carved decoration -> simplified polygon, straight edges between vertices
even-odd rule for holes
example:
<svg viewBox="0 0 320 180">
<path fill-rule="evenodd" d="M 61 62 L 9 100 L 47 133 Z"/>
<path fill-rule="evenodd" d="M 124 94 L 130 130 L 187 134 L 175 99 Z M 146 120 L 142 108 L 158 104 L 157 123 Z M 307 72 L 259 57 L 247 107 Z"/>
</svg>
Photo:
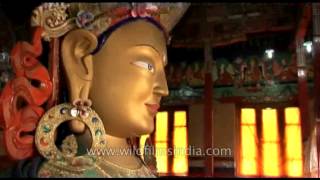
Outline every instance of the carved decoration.
<svg viewBox="0 0 320 180">
<path fill-rule="evenodd" d="M 117 22 L 129 17 L 152 17 L 160 22 L 168 32 L 173 28 L 185 12 L 189 6 L 189 3 L 115 3 L 44 3 L 34 10 L 31 20 L 31 26 L 40 26 L 44 28 L 43 34 L 42 35 L 45 40 L 49 41 L 53 38 L 58 38 L 62 36 L 72 29 L 77 28 L 84 28 L 91 31 L 96 35 L 98 35 Z"/>
<path fill-rule="evenodd" d="M 34 134 L 32 134 L 36 127 L 38 121 L 44 112 L 44 109 L 40 106 L 47 101 L 51 94 L 52 90 L 52 85 L 48 71 L 37 59 L 42 54 L 41 34 L 44 30 L 41 28 L 36 28 L 31 45 L 29 42 L 18 42 L 11 51 L 11 62 L 15 75 L 14 79 L 10 80 L 6 85 L 3 90 L 0 97 L 0 121 L 1 125 L 4 130 L 4 141 L 7 152 L 10 157 L 17 160 L 28 158 L 35 153 L 34 142 Z"/>
<path fill-rule="evenodd" d="M 44 28 L 43 34 L 41 35 L 45 38 L 44 39 L 48 41 L 52 38 L 56 38 L 61 36 L 68 32 L 70 30 L 77 26 L 75 25 L 77 24 L 71 23 L 75 20 L 75 16 L 74 18 L 69 18 L 68 20 L 69 14 L 68 16 L 67 10 L 70 6 L 69 4 L 61 3 L 44 3 L 43 6 L 40 6 L 36 9 L 33 12 L 31 20 L 31 25 L 34 26 L 40 26 Z"/>
</svg>

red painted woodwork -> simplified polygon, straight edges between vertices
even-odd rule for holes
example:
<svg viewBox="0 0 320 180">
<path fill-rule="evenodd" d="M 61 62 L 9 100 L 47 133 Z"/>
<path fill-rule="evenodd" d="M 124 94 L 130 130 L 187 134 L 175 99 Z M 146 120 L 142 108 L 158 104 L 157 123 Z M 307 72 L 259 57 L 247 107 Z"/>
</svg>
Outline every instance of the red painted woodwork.
<svg viewBox="0 0 320 180">
<path fill-rule="evenodd" d="M 46 107 L 48 109 L 52 107 L 58 103 L 59 93 L 60 83 L 59 85 L 60 80 L 59 77 L 60 63 L 59 58 L 60 42 L 58 38 L 53 38 L 50 42 L 50 46 L 49 65 L 48 69 L 52 82 L 52 93 L 49 99 Z"/>
<path fill-rule="evenodd" d="M 298 25 L 298 28 L 295 37 L 295 42 L 293 43 L 300 41 L 298 40 L 303 40 L 307 32 L 307 30 L 312 19 L 312 7 L 310 3 L 308 5 L 308 3 L 304 5 L 303 9 L 302 16 Z"/>
<path fill-rule="evenodd" d="M 307 84 L 307 80 L 303 77 L 298 77 L 298 96 L 299 108 L 301 113 L 302 123 L 302 137 L 303 141 L 307 140 L 310 134 L 310 130 L 309 115 L 308 110 L 309 112 L 309 106 L 308 101 L 309 101 Z M 294 44 L 297 44 L 303 42 L 307 32 L 307 30 L 311 22 L 312 18 L 312 8 L 311 4 L 305 4 L 303 8 L 302 15 L 302 16 L 299 22 L 297 31 L 295 35 L 295 39 Z M 296 46 L 295 46 L 295 48 L 300 48 Z M 297 59 L 297 56 L 293 57 Z"/>
<path fill-rule="evenodd" d="M 309 116 L 309 100 L 308 93 L 307 80 L 303 78 L 299 78 L 298 81 L 298 99 L 300 112 L 301 116 L 302 136 L 302 140 L 305 141 L 309 136 L 310 129 Z"/>
<path fill-rule="evenodd" d="M 317 149 L 318 167 L 318 177 L 320 177 L 320 160 L 319 162 L 320 154 L 320 92 L 319 94 L 320 90 L 320 44 L 319 42 L 315 42 L 313 45 L 314 51 L 314 58 L 315 76 L 314 83 L 315 81 L 314 88 L 314 93 L 315 97 L 314 99 L 315 105 L 314 103 L 315 108 L 316 128 Z"/>
<path fill-rule="evenodd" d="M 316 119 L 320 120 L 320 83 L 320 46 L 320 42 L 315 41 L 313 42 L 314 58 L 314 70 L 315 68 L 314 75 L 314 86 L 315 104 L 315 117 Z M 318 24 L 320 22 L 313 22 L 314 26 Z M 314 34 L 316 34 L 320 32 L 314 32 Z M 317 38 L 319 38 L 320 37 L 319 34 Z M 318 12 L 320 9 L 320 7 L 317 9 L 319 9 Z"/>
<path fill-rule="evenodd" d="M 320 9 L 320 4 L 318 3 L 314 3 L 312 4 L 313 8 L 313 31 L 314 39 L 313 43 L 314 57 L 314 67 L 315 71 L 314 82 L 314 105 L 316 124 L 316 139 L 318 166 L 318 177 L 320 177 L 320 160 L 319 162 L 320 154 L 320 92 L 320 44 L 319 40 L 320 36 L 319 25 L 320 27 L 320 13 L 319 15 Z"/>
<path fill-rule="evenodd" d="M 320 66 L 320 52 L 317 51 L 320 51 L 320 43 L 314 43 L 313 47 L 314 47 L 315 52 L 314 61 L 315 62 L 314 65 L 315 73 L 314 82 L 314 86 L 315 104 L 315 118 L 319 119 L 320 117 L 320 93 L 319 95 L 320 89 L 320 70 L 319 72 Z"/>
<path fill-rule="evenodd" d="M 204 98 L 204 134 L 205 148 L 212 148 L 213 146 L 213 141 L 212 143 L 213 137 L 212 129 L 213 113 L 213 104 L 212 100 L 213 92 L 213 85 L 212 78 L 210 73 L 206 73 L 205 76 Z M 206 170 L 206 175 L 210 176 L 214 176 L 213 163 L 213 157 L 211 156 L 206 156 L 205 164 Z"/>
<path fill-rule="evenodd" d="M 234 96 L 230 97 L 222 97 L 219 101 L 222 103 L 241 103 L 243 101 L 244 97 L 238 96 Z"/>
<path fill-rule="evenodd" d="M 317 156 L 318 162 L 317 160 L 318 164 L 317 163 L 318 170 L 318 174 L 317 176 L 319 179 L 320 175 L 320 160 L 319 162 L 320 154 L 320 148 L 319 150 L 320 146 L 320 132 L 319 134 L 320 130 L 320 121 L 317 121 L 316 124 L 316 140 L 317 152 Z"/>
<path fill-rule="evenodd" d="M 15 77 L 7 83 L 2 92 L 0 99 L 0 120 L 4 133 L 4 142 L 6 150 L 10 158 L 17 160 L 28 158 L 35 153 L 34 140 L 34 133 L 37 123 L 44 112 L 44 109 L 40 106 L 47 101 L 51 94 L 52 90 L 52 85 L 48 71 L 37 59 L 42 54 L 41 34 L 43 30 L 40 28 L 36 28 L 33 37 L 32 44 L 25 42 L 18 42 L 11 51 L 11 62 L 15 75 Z"/>
</svg>

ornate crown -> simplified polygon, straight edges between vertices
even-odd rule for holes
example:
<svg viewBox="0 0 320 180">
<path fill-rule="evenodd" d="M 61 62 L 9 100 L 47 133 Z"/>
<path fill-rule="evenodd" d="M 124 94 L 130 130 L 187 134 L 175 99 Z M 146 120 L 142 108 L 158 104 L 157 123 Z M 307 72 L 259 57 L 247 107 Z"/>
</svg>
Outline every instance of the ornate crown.
<svg viewBox="0 0 320 180">
<path fill-rule="evenodd" d="M 69 31 L 76 28 L 84 28 L 91 31 L 98 36 L 99 35 L 114 24 L 129 17 L 151 17 L 158 21 L 163 26 L 167 32 L 170 32 L 171 30 L 183 15 L 189 6 L 189 3 L 44 3 L 33 11 L 31 22 L 31 26 L 41 26 L 44 30 L 42 35 L 46 41 L 50 41 L 51 38 L 57 38 L 62 36 Z"/>
</svg>

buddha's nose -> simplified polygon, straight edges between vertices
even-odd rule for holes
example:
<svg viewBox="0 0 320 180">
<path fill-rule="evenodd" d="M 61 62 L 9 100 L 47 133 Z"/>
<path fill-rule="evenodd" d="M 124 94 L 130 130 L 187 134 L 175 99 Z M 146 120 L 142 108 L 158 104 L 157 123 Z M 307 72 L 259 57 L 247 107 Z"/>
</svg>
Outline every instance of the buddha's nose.
<svg viewBox="0 0 320 180">
<path fill-rule="evenodd" d="M 156 76 L 154 87 L 154 92 L 155 94 L 159 94 L 161 96 L 168 96 L 169 94 L 169 92 L 166 78 L 164 70 L 161 70 Z"/>
</svg>

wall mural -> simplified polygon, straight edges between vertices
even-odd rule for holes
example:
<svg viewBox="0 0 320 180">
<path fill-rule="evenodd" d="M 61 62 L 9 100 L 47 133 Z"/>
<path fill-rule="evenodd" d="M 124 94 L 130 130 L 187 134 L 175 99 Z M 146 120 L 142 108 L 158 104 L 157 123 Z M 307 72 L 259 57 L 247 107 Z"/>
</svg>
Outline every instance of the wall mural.
<svg viewBox="0 0 320 180">
<path fill-rule="evenodd" d="M 213 97 L 218 100 L 231 101 L 264 102 L 279 102 L 291 100 L 297 95 L 297 68 L 295 59 L 288 53 L 274 55 L 276 56 L 272 59 L 268 59 L 261 57 L 254 56 L 245 58 L 236 58 L 235 60 L 221 59 L 217 59 L 213 64 L 211 68 L 211 73 L 214 84 L 214 90 Z M 194 61 L 190 63 L 186 61 L 182 61 L 177 64 L 169 64 L 166 68 L 166 72 L 168 84 L 170 91 L 170 95 L 164 99 L 164 104 L 176 104 L 201 100 L 203 96 L 203 91 L 205 71 L 203 61 Z M 0 52 L 0 91 L 11 76 L 8 54 L 4 52 Z M 309 92 L 311 96 L 313 85 L 313 72 L 312 59 L 307 57 L 307 75 Z"/>
<path fill-rule="evenodd" d="M 211 68 L 211 73 L 214 84 L 214 98 L 219 99 L 240 99 L 244 101 L 263 102 L 276 102 L 292 100 L 297 93 L 297 64 L 296 59 L 290 53 L 279 53 L 272 59 L 268 59 L 264 57 L 253 56 L 245 58 L 236 58 L 235 60 L 221 59 L 217 59 L 213 64 Z M 186 100 L 199 99 L 203 94 L 204 79 L 205 71 L 203 61 L 195 61 L 191 63 L 183 62 L 183 61 L 178 64 L 171 64 L 166 68 L 167 74 L 167 78 L 170 91 L 170 96 L 165 99 L 166 103 L 173 103 L 180 100 Z M 311 58 L 307 58 L 307 77 L 309 84 L 309 93 L 312 89 L 313 71 L 312 60 Z"/>
</svg>

